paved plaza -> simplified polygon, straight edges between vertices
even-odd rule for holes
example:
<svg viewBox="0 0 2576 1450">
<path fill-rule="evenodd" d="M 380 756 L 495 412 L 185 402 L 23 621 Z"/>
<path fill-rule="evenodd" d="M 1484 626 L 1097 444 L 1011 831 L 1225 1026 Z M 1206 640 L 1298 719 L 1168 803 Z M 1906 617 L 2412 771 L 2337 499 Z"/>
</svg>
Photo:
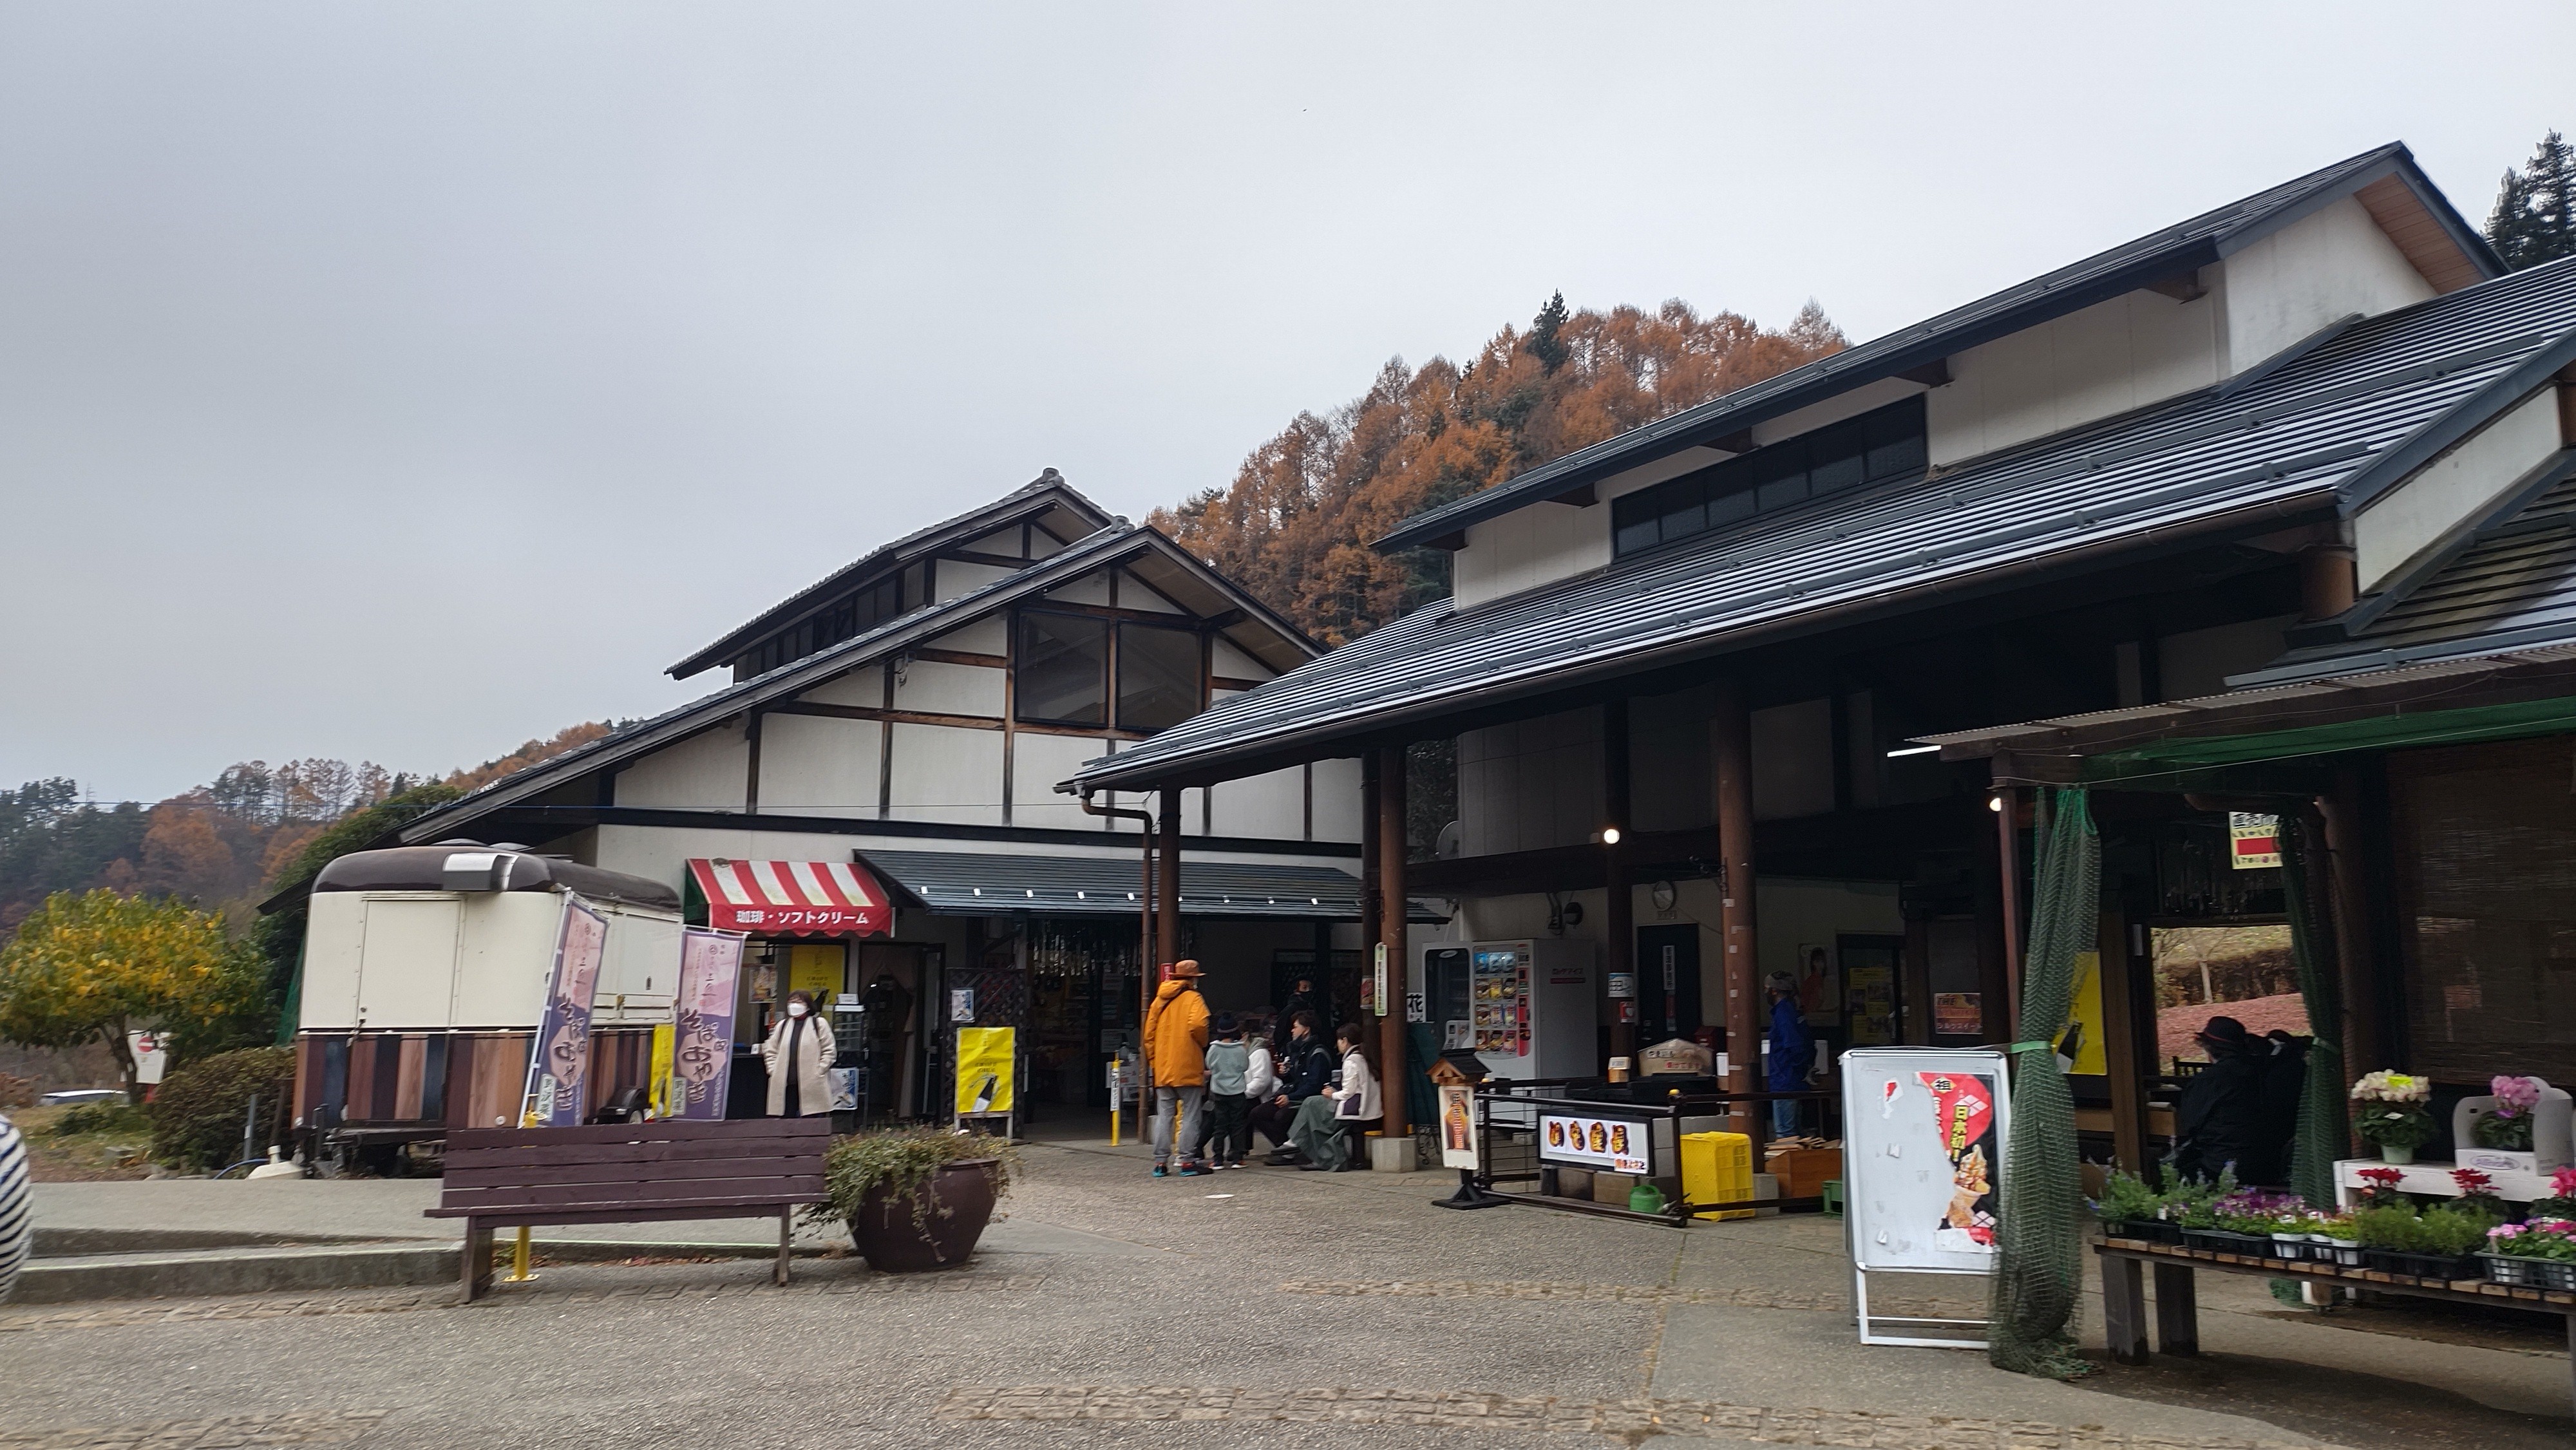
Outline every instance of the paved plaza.
<svg viewBox="0 0 2576 1450">
<path fill-rule="evenodd" d="M 883 1277 L 852 1257 L 803 1257 L 783 1290 L 756 1260 L 701 1257 L 691 1244 L 760 1240 L 763 1224 L 635 1225 L 604 1232 L 670 1241 L 644 1263 L 546 1263 L 538 1280 L 467 1309 L 447 1287 L 0 1307 L 0 1448 L 144 1445 L 1018 1447 L 1112 1444 L 1147 1427 L 1169 1447 L 1719 1445 L 1871 1446 L 1889 1450 L 2206 1450 L 2267 1445 L 2533 1450 L 2567 1444 L 2565 1351 L 2547 1335 L 2475 1323 L 2430 1325 L 2431 1339 L 2385 1333 L 2369 1313 L 2317 1318 L 2274 1302 L 2258 1281 L 2204 1277 L 2203 1357 L 2058 1384 L 1995 1372 L 1973 1352 L 1862 1347 L 1853 1338 L 1838 1221 L 1808 1216 L 1671 1228 L 1515 1207 L 1465 1214 L 1434 1209 L 1445 1175 L 1305 1174 L 1269 1168 L 1154 1182 L 1133 1149 L 1061 1142 L 1027 1148 L 1029 1175 L 970 1267 L 933 1276 Z M 47 1185 L 38 1212 L 47 1225 L 113 1227 L 176 1214 L 195 1227 L 438 1236 L 433 1181 Z M 1915 1280 L 1915 1305 L 1966 1310 L 1958 1281 Z"/>
</svg>

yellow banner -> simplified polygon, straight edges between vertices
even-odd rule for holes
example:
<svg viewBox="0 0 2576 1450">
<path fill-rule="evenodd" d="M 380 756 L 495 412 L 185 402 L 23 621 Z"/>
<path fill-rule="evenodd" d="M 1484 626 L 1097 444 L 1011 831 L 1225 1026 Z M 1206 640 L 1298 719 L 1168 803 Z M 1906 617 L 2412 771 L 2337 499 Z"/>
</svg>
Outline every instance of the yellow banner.
<svg viewBox="0 0 2576 1450">
<path fill-rule="evenodd" d="M 673 1115 L 670 1107 L 676 1036 L 674 1024 L 655 1025 L 652 1032 L 648 1078 L 650 1089 L 650 1111 L 656 1120 Z"/>
<path fill-rule="evenodd" d="M 1015 1029 L 1007 1027 L 961 1027 L 956 1030 L 956 1113 L 961 1116 L 1012 1112 L 1014 1103 Z"/>
</svg>

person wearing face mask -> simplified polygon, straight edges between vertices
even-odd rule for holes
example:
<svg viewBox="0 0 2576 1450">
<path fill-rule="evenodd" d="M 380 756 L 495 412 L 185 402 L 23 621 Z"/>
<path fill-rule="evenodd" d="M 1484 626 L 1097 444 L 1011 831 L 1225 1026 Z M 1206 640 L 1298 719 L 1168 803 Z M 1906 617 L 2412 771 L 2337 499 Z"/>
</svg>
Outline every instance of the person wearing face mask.
<svg viewBox="0 0 2576 1450">
<path fill-rule="evenodd" d="M 776 1118 L 829 1113 L 831 1099 L 824 1071 L 835 1059 L 837 1051 L 829 1025 L 813 1012 L 811 996 L 802 990 L 789 993 L 785 1013 L 762 1048 L 762 1057 L 768 1069 L 768 1114 Z"/>
</svg>

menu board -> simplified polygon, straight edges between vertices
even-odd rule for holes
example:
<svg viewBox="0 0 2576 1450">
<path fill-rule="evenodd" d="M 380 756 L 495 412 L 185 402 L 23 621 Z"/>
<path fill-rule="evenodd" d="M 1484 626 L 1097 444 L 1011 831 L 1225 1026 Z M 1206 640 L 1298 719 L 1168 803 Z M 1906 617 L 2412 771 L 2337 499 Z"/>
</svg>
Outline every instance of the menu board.
<svg viewBox="0 0 2576 1450">
<path fill-rule="evenodd" d="M 1650 1145 L 1651 1125 L 1643 1122 L 1553 1113 L 1541 1113 L 1538 1129 L 1539 1156 L 1542 1161 L 1570 1164 L 1642 1176 L 1652 1176 Z"/>
<path fill-rule="evenodd" d="M 1852 1247 L 1861 1267 L 1872 1270 L 1990 1272 L 1994 1261 L 2009 1112 L 2005 1061 L 2001 1053 L 1976 1049 L 1882 1048 L 1853 1050 L 1844 1054 L 1846 1199 Z"/>
<path fill-rule="evenodd" d="M 1528 1056 L 1530 1049 L 1529 1008 L 1530 962 L 1524 953 L 1508 948 L 1480 948 L 1474 952 L 1471 993 L 1471 1029 L 1476 1052 L 1505 1056 Z"/>
</svg>

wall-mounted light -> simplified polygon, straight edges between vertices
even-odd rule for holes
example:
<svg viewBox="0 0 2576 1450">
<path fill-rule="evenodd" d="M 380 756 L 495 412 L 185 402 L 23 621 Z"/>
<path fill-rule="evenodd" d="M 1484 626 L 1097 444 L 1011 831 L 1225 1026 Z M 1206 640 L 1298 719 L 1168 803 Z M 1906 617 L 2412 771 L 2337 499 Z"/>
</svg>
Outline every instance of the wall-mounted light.
<svg viewBox="0 0 2576 1450">
<path fill-rule="evenodd" d="M 1919 755 L 1937 753 L 1941 747 L 1937 745 L 1915 745 L 1892 750 L 1885 752 L 1886 757 L 1891 759 Z"/>
<path fill-rule="evenodd" d="M 1988 803 L 1990 811 L 2001 813 L 2005 807 L 2001 795 L 1992 795 Z"/>
<path fill-rule="evenodd" d="M 1591 839 L 1593 844 L 1602 845 L 1617 845 L 1621 839 L 1621 831 L 1615 825 L 1593 833 Z"/>
</svg>

